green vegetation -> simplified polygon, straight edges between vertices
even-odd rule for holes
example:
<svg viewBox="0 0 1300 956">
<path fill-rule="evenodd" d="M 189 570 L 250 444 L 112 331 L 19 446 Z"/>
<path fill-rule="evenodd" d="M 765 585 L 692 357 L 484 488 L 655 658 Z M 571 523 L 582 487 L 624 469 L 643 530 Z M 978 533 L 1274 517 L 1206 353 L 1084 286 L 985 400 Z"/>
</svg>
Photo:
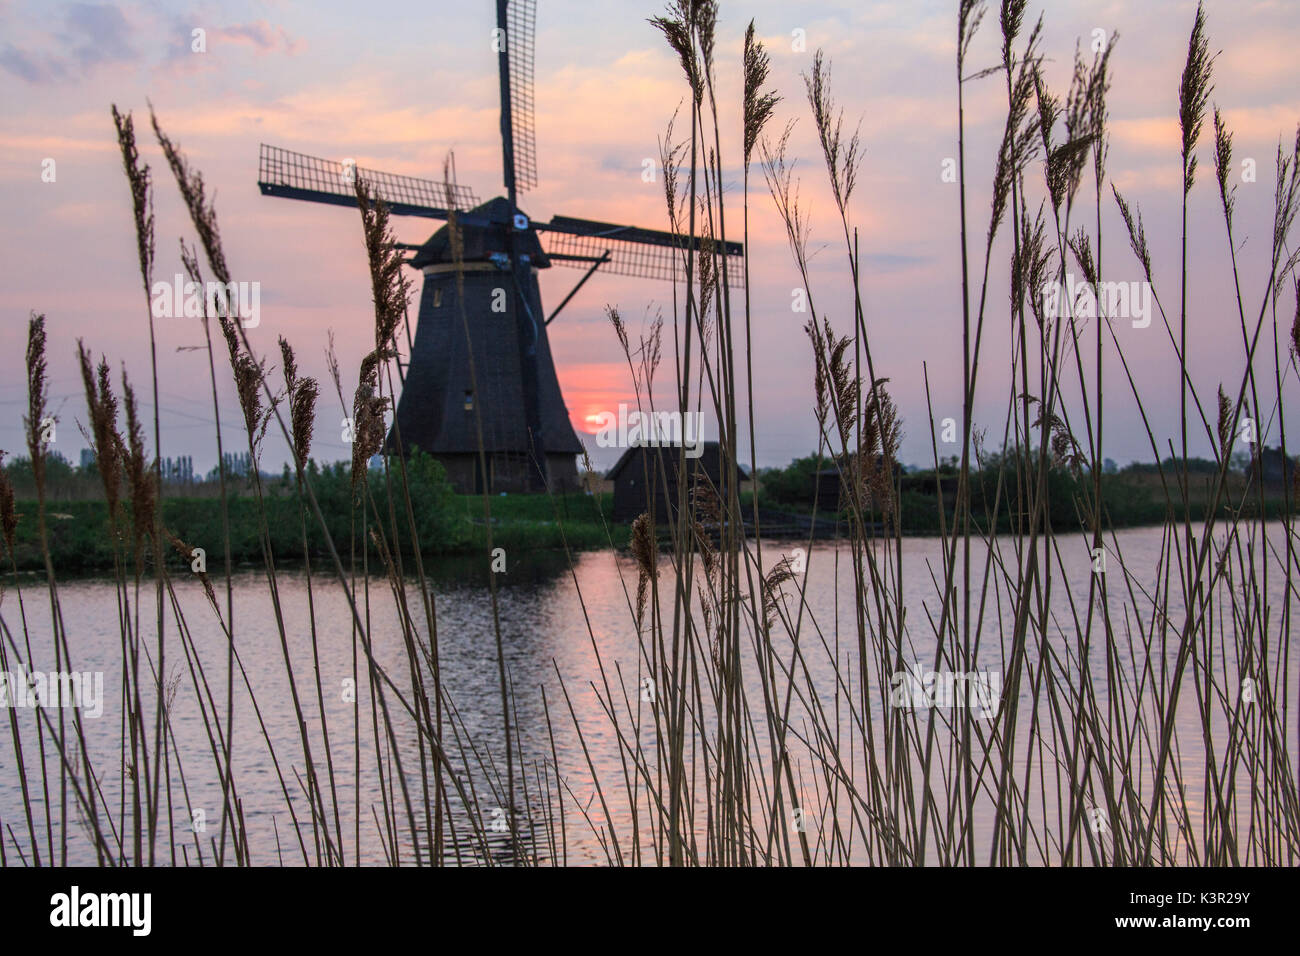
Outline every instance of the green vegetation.
<svg viewBox="0 0 1300 956">
<path fill-rule="evenodd" d="M 509 495 L 490 498 L 493 546 L 517 552 L 626 546 L 628 534 L 626 527 L 606 524 L 613 496 L 572 495 Z M 95 469 L 75 467 L 51 454 L 46 471 L 48 534 L 53 565 L 59 573 L 84 574 L 113 569 L 114 549 L 102 484 Z M 455 494 L 439 461 L 417 452 L 405 463 L 416 539 L 423 555 L 482 554 L 487 543 L 483 496 Z M 305 470 L 326 521 L 326 530 L 310 519 L 305 523 L 309 555 L 314 562 L 327 556 L 326 533 L 336 542 L 350 541 L 354 517 L 350 463 L 320 464 L 311 460 Z M 224 548 L 221 500 L 206 484 L 171 490 L 185 493 L 161 497 L 162 526 L 192 547 L 204 547 L 212 561 Z M 263 481 L 263 503 L 271 544 L 280 565 L 290 567 L 302 563 L 302 503 L 288 471 L 281 477 Z M 6 464 L 18 497 L 15 558 L 19 571 L 44 570 L 36 516 L 39 508 L 32 492 L 30 459 L 20 458 Z M 237 479 L 228 500 L 231 559 L 237 564 L 260 564 L 259 507 L 254 486 L 246 479 Z M 393 506 L 400 516 L 395 537 L 405 557 L 413 552 L 399 475 L 373 469 L 368 480 L 375 504 L 387 524 L 390 483 L 393 489 Z M 179 568 L 182 559 L 173 551 L 166 552 L 172 565 Z"/>
<path fill-rule="evenodd" d="M 1174 485 L 1183 465 L 1169 457 L 1159 464 L 1136 463 L 1100 476 L 1102 510 L 1110 527 L 1158 526 L 1170 521 L 1206 519 L 1220 465 L 1207 459 L 1187 459 L 1188 484 L 1185 516 L 1182 495 Z M 970 518 L 976 529 L 1003 534 L 1013 532 L 1016 516 L 1029 514 L 1012 456 L 987 455 L 970 474 L 971 491 Z M 825 499 L 828 489 L 838 488 L 837 481 L 824 482 L 818 498 L 816 473 L 833 467 L 829 457 L 813 455 L 793 460 L 787 467 L 767 469 L 761 473 L 760 505 L 798 513 L 834 514 L 849 519 L 852 505 Z M 897 486 L 899 530 L 906 535 L 941 534 L 939 501 L 940 487 L 944 498 L 943 516 L 951 528 L 958 471 L 955 460 L 944 460 L 937 469 L 915 469 L 901 475 Z M 1088 530 L 1087 506 L 1094 478 L 1086 467 L 1076 471 L 1059 462 L 1047 470 L 1046 519 L 1054 532 Z M 1286 514 L 1287 502 L 1282 485 L 1265 486 L 1262 502 L 1256 493 L 1245 494 L 1247 458 L 1242 454 L 1224 480 L 1228 495 L 1221 503 L 1218 518 L 1251 517 L 1277 518 Z M 868 508 L 872 521 L 883 516 Z"/>
<path fill-rule="evenodd" d="M 566 547 L 577 550 L 595 549 L 609 546 L 626 547 L 629 536 L 628 527 L 610 521 L 613 495 L 609 494 L 593 495 L 573 493 L 561 495 L 501 495 L 491 498 L 492 542 L 494 547 L 503 547 L 508 550 L 559 549 Z M 467 542 L 457 549 L 482 554 L 487 541 L 482 495 L 452 495 L 452 512 L 469 529 Z"/>
</svg>

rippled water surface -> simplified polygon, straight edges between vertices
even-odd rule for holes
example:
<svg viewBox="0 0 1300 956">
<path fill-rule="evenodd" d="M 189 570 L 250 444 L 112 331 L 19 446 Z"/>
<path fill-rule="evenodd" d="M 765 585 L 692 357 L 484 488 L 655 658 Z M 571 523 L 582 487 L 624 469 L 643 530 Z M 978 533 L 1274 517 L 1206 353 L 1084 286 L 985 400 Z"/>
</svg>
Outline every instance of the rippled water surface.
<svg viewBox="0 0 1300 956">
<path fill-rule="evenodd" d="M 640 661 L 633 618 L 637 573 L 629 559 L 609 551 L 577 554 L 574 566 L 555 556 L 514 557 L 499 582 L 498 613 L 528 791 L 516 794 L 521 815 L 556 818 L 554 763 L 566 796 L 563 831 L 532 846 L 538 857 L 577 863 L 606 861 L 603 819 L 588 763 L 610 791 L 621 791 L 625 771 L 616 736 L 592 685 L 624 685 L 633 715 L 639 708 Z M 386 862 L 385 796 L 402 802 L 401 787 L 381 788 L 375 747 L 385 776 L 397 770 L 389 740 L 374 737 L 364 658 L 358 660 L 350 610 L 341 588 L 332 579 L 291 571 L 278 577 L 284 627 L 316 761 L 324 781 L 327 771 L 313 672 L 311 603 L 344 856 L 366 863 Z M 234 746 L 236 782 L 254 864 L 299 863 L 317 858 L 299 776 L 305 764 L 273 606 L 265 574 L 246 570 L 234 582 L 234 634 L 252 695 L 237 678 Z M 220 833 L 221 787 L 194 681 L 201 664 L 224 722 L 227 644 L 197 581 L 179 580 L 176 595 L 199 660 L 188 661 L 172 609 L 168 608 L 163 668 L 172 698 L 171 786 L 161 799 L 173 812 L 160 829 L 159 862 L 194 862 Z M 465 778 L 485 815 L 493 810 L 487 779 L 504 779 L 504 738 L 492 603 L 484 575 L 450 561 L 433 571 L 440 680 L 456 714 L 447 724 L 449 760 L 475 768 Z M 60 584 L 59 598 L 76 669 L 104 672 L 108 698 L 101 718 L 83 722 L 104 803 L 121 808 L 122 658 L 119 593 L 111 581 L 85 580 Z M 857 650 L 851 567 L 845 545 L 815 547 L 808 558 L 804 637 L 810 679 L 827 707 L 835 699 L 837 678 L 855 687 Z M 1111 610 L 1118 632 L 1150 614 L 1143 593 L 1157 586 L 1161 529 L 1121 532 L 1122 559 L 1111 558 L 1110 581 L 1125 573 L 1134 590 L 1112 586 Z M 907 622 L 918 660 L 933 652 L 932 623 L 940 604 L 931 574 L 941 575 L 940 542 L 917 538 L 902 541 Z M 368 622 L 378 663 L 404 691 L 410 686 L 408 660 L 388 580 L 374 577 L 359 611 Z M 0 609 L 9 639 L 24 644 L 24 620 L 38 665 L 53 669 L 49 597 L 43 586 L 30 581 L 18 595 L 10 586 Z M 0 712 L 0 818 L 7 852 L 32 855 L 8 716 Z M 423 829 L 421 747 L 414 725 L 389 693 L 396 743 L 418 827 Z M 46 805 L 36 767 L 39 751 L 31 710 L 18 709 L 31 805 L 44 855 Z M 1000 670 L 1010 628 L 991 592 L 983 619 L 978 667 Z M 1081 540 L 1060 541 L 1073 598 L 1086 602 L 1091 557 Z M 152 584 L 128 596 L 150 646 L 142 670 L 157 663 Z M 93 849 L 70 795 L 67 828 L 71 860 L 94 863 Z M 1066 643 L 1075 641 L 1067 588 L 1058 582 L 1053 593 L 1053 627 Z M 1200 764 L 1187 756 L 1200 746 L 1200 722 L 1186 707 L 1180 711 L 1179 743 L 1193 772 Z M 467 857 L 476 855 L 468 811 L 452 792 L 461 826 L 455 836 Z M 1269 582 L 1273 635 L 1279 635 L 1283 575 L 1274 572 Z M 399 804 L 396 843 L 403 863 L 414 859 L 405 811 Z M 47 743 L 53 825 L 60 828 L 57 762 Z M 361 727 L 355 736 L 353 704 L 345 697 L 355 667 L 360 676 Z M 745 672 L 746 694 L 758 715 L 762 691 L 751 664 Z M 407 581 L 418 632 L 427 638 L 417 583 Z M 629 823 L 627 802 L 610 796 L 610 812 L 621 827 Z M 187 807 L 203 809 L 204 828 L 197 846 Z M 1104 650 L 1097 640 L 1089 652 L 1096 672 L 1104 672 Z M 493 856 L 510 854 L 487 820 Z M 794 545 L 766 543 L 767 565 Z M 299 842 L 282 785 L 299 817 Z M 1000 573 L 982 557 L 972 571 Z M 654 753 L 652 733 L 642 728 L 642 742 Z M 262 727 L 280 763 L 277 775 Z M 216 581 L 224 612 L 224 581 Z M 1300 673 L 1292 653 L 1288 674 Z"/>
</svg>

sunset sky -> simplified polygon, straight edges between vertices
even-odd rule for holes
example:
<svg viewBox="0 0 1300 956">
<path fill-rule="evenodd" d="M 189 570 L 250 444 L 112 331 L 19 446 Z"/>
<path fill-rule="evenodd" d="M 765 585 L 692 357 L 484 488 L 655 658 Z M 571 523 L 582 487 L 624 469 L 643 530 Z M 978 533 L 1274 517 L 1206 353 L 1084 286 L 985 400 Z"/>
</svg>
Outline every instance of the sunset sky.
<svg viewBox="0 0 1300 956">
<path fill-rule="evenodd" d="M 76 462 L 85 407 L 75 362 L 76 339 L 126 367 L 149 406 L 149 338 L 127 190 L 109 107 L 134 111 L 157 188 L 157 279 L 180 271 L 176 240 L 194 235 L 147 124 L 148 101 L 214 191 L 226 253 L 237 279 L 261 282 L 262 324 L 249 333 L 255 349 L 274 354 L 280 334 L 295 344 L 303 371 L 326 381 L 326 331 L 333 329 L 348 393 L 374 332 L 359 215 L 347 209 L 262 197 L 255 184 L 261 142 L 397 173 L 438 178 L 447 152 L 454 150 L 459 179 L 485 200 L 502 190 L 491 0 L 456 3 L 62 3 L 45 0 L 0 0 L 0 193 L 4 280 L 0 288 L 0 448 L 23 455 L 23 355 L 29 310 L 48 315 L 52 406 L 60 418 L 55 448 Z M 816 303 L 838 330 L 850 331 L 852 302 L 842 239 L 802 88 L 816 49 L 824 49 L 848 129 L 860 123 L 864 154 L 852 211 L 864 259 L 863 291 L 878 373 L 888 377 L 904 421 L 903 461 L 923 465 L 931 456 L 923 361 L 936 417 L 959 416 L 962 349 L 957 188 L 940 180 L 943 161 L 956 155 L 955 1 L 722 2 L 717 63 L 732 225 L 740 223 L 739 58 L 745 25 L 752 17 L 773 58 L 773 85 L 784 97 L 770 131 L 795 118 L 791 147 L 811 223 Z M 665 228 L 661 184 L 643 184 L 641 173 L 685 91 L 678 61 L 646 19 L 662 11 L 658 3 L 538 0 L 536 72 L 539 186 L 520 201 L 534 219 L 560 214 Z M 1121 34 L 1112 62 L 1110 179 L 1143 212 L 1161 299 L 1177 313 L 1179 234 L 1178 84 L 1196 4 L 1191 0 L 1055 2 L 1030 4 L 1030 22 L 1044 11 L 1049 82 L 1064 95 L 1077 38 L 1087 47 L 1094 28 Z M 1257 181 L 1238 183 L 1237 231 L 1246 311 L 1254 323 L 1267 273 L 1275 158 L 1279 137 L 1289 152 L 1300 116 L 1300 6 L 1290 0 L 1207 0 L 1206 9 L 1215 65 L 1213 97 L 1235 135 L 1235 157 L 1257 161 Z M 790 299 L 798 278 L 758 164 L 749 176 L 756 427 L 759 465 L 778 465 L 816 449 L 811 349 Z M 617 304 L 635 336 L 648 315 L 670 311 L 671 287 L 656 281 L 597 275 L 549 330 L 560 381 L 574 426 L 633 397 L 629 372 L 603 307 Z M 1207 124 L 1188 218 L 1190 373 L 1205 397 L 1241 381 L 1243 351 Z M 158 348 L 164 455 L 193 455 L 197 471 L 216 463 L 206 361 L 196 320 L 160 320 Z M 971 268 L 981 269 L 990 182 L 1005 110 L 1003 81 L 994 77 L 966 85 Z M 1116 326 L 1163 450 L 1178 423 L 1178 365 L 1158 314 L 1148 329 Z M 1008 391 L 1007 240 L 995 246 L 977 424 L 1000 442 Z M 1150 458 L 1149 441 L 1116 361 L 1107 402 L 1107 455 L 1121 462 Z M 1110 196 L 1104 200 L 1104 271 L 1113 279 L 1141 279 Z M 323 390 L 314 456 L 332 461 L 347 455 L 332 387 Z M 972 72 L 998 61 L 1000 41 L 994 3 L 971 49 Z M 556 267 L 542 276 L 543 303 L 555 306 L 581 274 Z M 233 389 L 223 374 L 222 412 L 228 446 L 242 444 Z M 432 230 L 427 220 L 398 219 L 399 239 L 421 243 Z M 287 449 L 271 435 L 262 466 L 279 471 Z M 1289 290 L 1279 302 L 1279 324 L 1288 329 L 1295 301 Z M 194 28 L 206 30 L 207 53 L 190 51 Z M 586 439 L 598 465 L 618 456 Z M 42 182 L 44 160 L 55 160 L 56 180 Z M 795 30 L 806 31 L 806 51 L 791 49 Z M 1092 192 L 1080 193 L 1091 223 Z"/>
</svg>

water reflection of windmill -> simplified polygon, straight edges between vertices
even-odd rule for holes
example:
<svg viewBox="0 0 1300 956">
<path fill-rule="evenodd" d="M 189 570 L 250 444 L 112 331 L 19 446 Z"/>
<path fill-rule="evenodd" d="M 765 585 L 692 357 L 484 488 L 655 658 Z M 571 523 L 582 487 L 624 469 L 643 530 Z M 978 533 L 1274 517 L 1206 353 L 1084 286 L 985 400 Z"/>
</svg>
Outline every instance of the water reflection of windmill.
<svg viewBox="0 0 1300 956">
<path fill-rule="evenodd" d="M 506 195 L 479 204 L 467 188 L 369 170 L 262 145 L 258 184 L 264 194 L 354 207 L 353 176 L 360 176 L 394 214 L 446 220 L 454 209 L 461 240 L 460 262 L 455 260 L 447 226 L 440 229 L 408 261 L 425 275 L 414 342 L 407 328 L 409 354 L 389 448 L 404 452 L 415 446 L 441 459 L 458 490 L 518 491 L 576 487 L 575 457 L 582 451 L 565 409 L 545 329 L 598 267 L 619 274 L 669 280 L 680 276 L 685 239 L 672 233 L 564 216 L 533 222 L 516 205 L 517 192 L 537 185 L 534 127 L 533 70 L 535 0 L 496 0 L 503 166 Z M 586 273 L 548 318 L 543 314 L 536 271 L 554 264 L 586 268 Z M 740 243 L 726 243 L 728 281 L 738 283 Z M 480 468 L 478 432 L 481 420 L 487 473 Z"/>
</svg>

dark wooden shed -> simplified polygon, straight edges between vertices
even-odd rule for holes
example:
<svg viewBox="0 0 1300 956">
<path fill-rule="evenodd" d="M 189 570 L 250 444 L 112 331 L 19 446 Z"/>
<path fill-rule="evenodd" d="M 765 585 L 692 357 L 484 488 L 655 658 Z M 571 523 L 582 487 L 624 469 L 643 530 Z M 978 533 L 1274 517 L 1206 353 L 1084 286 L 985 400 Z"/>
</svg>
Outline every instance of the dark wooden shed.
<svg viewBox="0 0 1300 956">
<path fill-rule="evenodd" d="M 818 512 L 833 513 L 839 511 L 842 504 L 847 505 L 847 500 L 842 501 L 844 477 L 841 462 L 837 461 L 830 466 L 815 473 Z M 901 465 L 897 462 L 893 462 L 891 484 L 897 485 L 902 475 Z"/>
<path fill-rule="evenodd" d="M 1274 487 L 1293 482 L 1295 475 L 1296 462 L 1284 454 L 1280 446 L 1276 448 L 1260 447 L 1245 469 L 1247 479 L 1252 481 L 1261 480 L 1265 486 Z"/>
<path fill-rule="evenodd" d="M 681 445 L 637 445 L 628 449 L 605 477 L 614 483 L 613 520 L 624 523 L 632 521 L 641 514 L 653 510 L 656 522 L 667 522 L 675 509 L 678 497 L 678 471 Z M 718 442 L 704 442 L 699 457 L 685 459 L 685 479 L 692 485 L 699 483 L 721 489 L 722 471 L 720 448 Z M 749 478 L 747 470 L 742 465 L 738 469 L 743 491 Z"/>
</svg>

